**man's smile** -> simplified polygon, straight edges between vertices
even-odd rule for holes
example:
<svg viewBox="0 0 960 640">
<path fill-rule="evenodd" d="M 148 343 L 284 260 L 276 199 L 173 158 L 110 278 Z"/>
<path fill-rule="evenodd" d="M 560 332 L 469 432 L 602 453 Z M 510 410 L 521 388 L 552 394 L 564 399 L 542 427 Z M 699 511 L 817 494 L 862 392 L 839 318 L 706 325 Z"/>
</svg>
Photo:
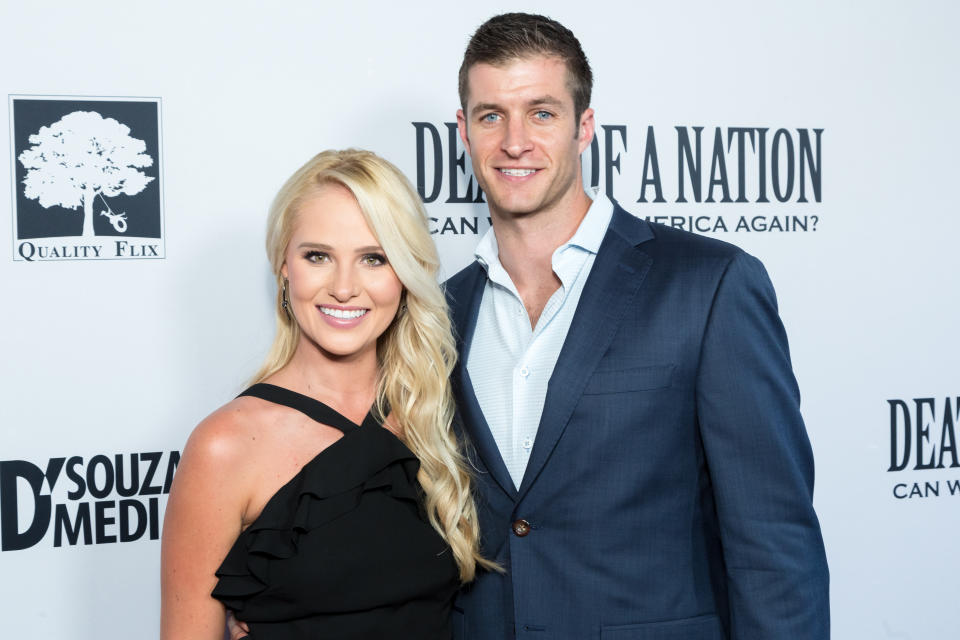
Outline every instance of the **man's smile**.
<svg viewBox="0 0 960 640">
<path fill-rule="evenodd" d="M 530 169 L 508 168 L 500 168 L 499 170 L 502 174 L 513 177 L 524 177 L 536 173 L 539 169 Z"/>
</svg>

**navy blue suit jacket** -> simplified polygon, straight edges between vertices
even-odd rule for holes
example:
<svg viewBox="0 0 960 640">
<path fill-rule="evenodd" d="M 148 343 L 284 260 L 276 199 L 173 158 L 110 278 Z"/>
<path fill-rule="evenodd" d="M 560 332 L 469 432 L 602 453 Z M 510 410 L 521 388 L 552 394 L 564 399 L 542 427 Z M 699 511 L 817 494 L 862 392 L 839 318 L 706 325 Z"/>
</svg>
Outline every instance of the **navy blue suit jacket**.
<svg viewBox="0 0 960 640">
<path fill-rule="evenodd" d="M 486 274 L 476 262 L 445 283 L 462 354 L 454 378 L 465 439 L 474 465 L 484 553 L 507 569 L 505 574 L 486 572 L 459 594 L 453 616 L 457 639 L 503 640 L 510 638 L 589 640 L 819 640 L 829 638 L 828 571 L 818 522 L 812 505 L 813 457 L 799 409 L 799 395 L 773 290 L 762 263 L 730 244 L 636 219 L 617 205 L 550 381 L 538 432 L 520 488 L 515 489 L 475 397 L 466 367 Z M 526 536 L 514 535 L 511 524 L 522 518 L 532 527 Z"/>
</svg>

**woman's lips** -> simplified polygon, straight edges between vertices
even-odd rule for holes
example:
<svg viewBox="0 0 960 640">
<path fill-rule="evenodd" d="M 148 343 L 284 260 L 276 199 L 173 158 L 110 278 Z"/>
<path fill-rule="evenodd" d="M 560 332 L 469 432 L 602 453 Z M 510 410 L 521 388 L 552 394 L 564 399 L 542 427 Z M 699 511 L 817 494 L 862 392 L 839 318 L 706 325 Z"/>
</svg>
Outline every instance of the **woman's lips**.
<svg viewBox="0 0 960 640">
<path fill-rule="evenodd" d="M 316 306 L 321 313 L 321 317 L 330 325 L 339 328 L 351 328 L 361 323 L 370 309 L 355 307 L 339 307 L 324 305 Z"/>
</svg>

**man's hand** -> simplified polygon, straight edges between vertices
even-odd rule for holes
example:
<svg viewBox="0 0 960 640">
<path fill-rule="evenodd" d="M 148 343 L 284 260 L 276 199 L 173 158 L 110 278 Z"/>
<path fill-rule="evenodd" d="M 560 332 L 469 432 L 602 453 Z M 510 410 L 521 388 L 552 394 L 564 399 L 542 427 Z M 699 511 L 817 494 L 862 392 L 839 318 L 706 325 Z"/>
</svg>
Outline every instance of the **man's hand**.
<svg viewBox="0 0 960 640">
<path fill-rule="evenodd" d="M 249 632 L 249 628 L 245 622 L 238 621 L 233 614 L 232 611 L 228 611 L 227 616 L 227 624 L 230 640 L 237 640 L 246 637 Z"/>
</svg>

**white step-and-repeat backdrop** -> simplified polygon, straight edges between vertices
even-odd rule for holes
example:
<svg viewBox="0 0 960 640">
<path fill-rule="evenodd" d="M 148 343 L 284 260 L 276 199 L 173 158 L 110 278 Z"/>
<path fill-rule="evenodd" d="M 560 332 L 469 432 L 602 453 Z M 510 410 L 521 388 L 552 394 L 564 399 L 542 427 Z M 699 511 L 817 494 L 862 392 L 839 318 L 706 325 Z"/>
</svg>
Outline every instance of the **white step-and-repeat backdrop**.
<svg viewBox="0 0 960 640">
<path fill-rule="evenodd" d="M 957 637 L 960 510 L 960 346 L 957 284 L 960 223 L 955 184 L 960 165 L 959 10 L 952 2 L 877 2 L 577 3 L 558 0 L 548 5 L 421 3 L 60 2 L 4 4 L 0 14 L 1 81 L 9 125 L 0 142 L 0 187 L 8 196 L 0 214 L 0 464 L 0 638 L 123 640 L 157 635 L 159 614 L 159 539 L 166 497 L 182 445 L 193 425 L 240 390 L 259 362 L 272 335 L 271 280 L 263 248 L 265 209 L 284 178 L 322 148 L 372 148 L 400 166 L 419 187 L 429 210 L 447 276 L 464 266 L 489 223 L 455 128 L 457 69 L 469 34 L 492 13 L 520 8 L 548 13 L 575 30 L 596 70 L 597 139 L 584 156 L 585 178 L 639 215 L 734 242 L 764 260 L 778 290 L 817 463 L 816 497 L 831 569 L 834 638 L 938 640 Z M 116 141 L 100 158 L 124 169 L 107 172 L 70 133 L 78 130 Z M 63 153 L 68 169 L 49 161 Z"/>
</svg>

